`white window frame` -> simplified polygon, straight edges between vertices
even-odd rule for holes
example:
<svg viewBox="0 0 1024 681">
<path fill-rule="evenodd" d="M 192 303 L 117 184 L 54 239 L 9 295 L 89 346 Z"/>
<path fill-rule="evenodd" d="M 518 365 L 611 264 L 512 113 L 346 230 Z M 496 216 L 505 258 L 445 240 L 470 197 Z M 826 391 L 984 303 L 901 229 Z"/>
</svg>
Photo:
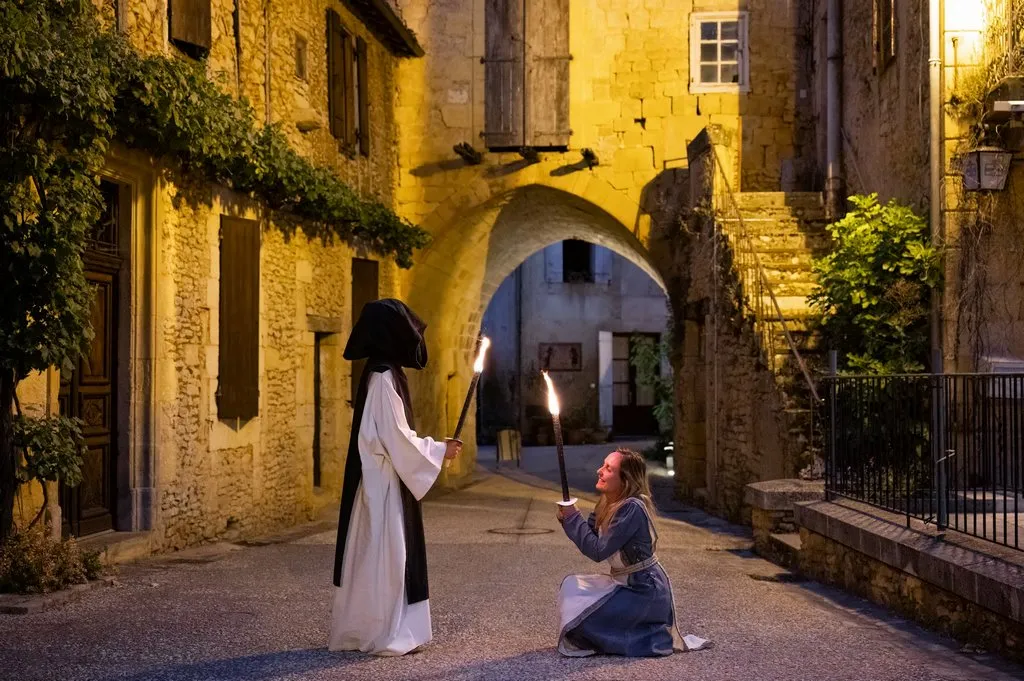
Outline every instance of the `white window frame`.
<svg viewBox="0 0 1024 681">
<path fill-rule="evenodd" d="M 709 93 L 747 93 L 750 89 L 749 66 L 749 53 L 748 12 L 700 12 L 690 14 L 690 92 L 694 94 Z M 739 83 L 700 83 L 700 66 L 701 22 L 710 22 L 734 21 L 738 22 L 738 61 Z"/>
</svg>

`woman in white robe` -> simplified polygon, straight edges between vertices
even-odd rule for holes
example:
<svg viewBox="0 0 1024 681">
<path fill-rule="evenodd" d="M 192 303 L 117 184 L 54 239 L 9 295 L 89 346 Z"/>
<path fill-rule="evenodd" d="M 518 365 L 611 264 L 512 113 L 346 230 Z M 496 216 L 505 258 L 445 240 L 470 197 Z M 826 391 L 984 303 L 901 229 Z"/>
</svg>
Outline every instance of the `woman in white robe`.
<svg viewBox="0 0 1024 681">
<path fill-rule="evenodd" d="M 367 304 L 345 350 L 346 359 L 368 358 L 354 409 L 353 430 L 345 476 L 335 569 L 335 588 L 329 645 L 331 651 L 358 651 L 380 655 L 403 655 L 429 643 L 432 638 L 422 526 L 418 503 L 436 481 L 444 459 L 456 456 L 462 447 L 457 441 L 441 442 L 418 436 L 413 429 L 407 383 L 401 367 L 422 368 L 427 360 L 422 336 L 425 325 L 403 304 L 392 299 Z"/>
</svg>

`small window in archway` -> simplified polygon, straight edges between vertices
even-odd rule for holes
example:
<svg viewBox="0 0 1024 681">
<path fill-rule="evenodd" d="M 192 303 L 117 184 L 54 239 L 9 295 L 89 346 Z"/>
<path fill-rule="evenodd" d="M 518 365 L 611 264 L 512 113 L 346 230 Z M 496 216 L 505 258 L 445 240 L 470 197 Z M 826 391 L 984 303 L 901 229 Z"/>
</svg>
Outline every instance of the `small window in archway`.
<svg viewBox="0 0 1024 681">
<path fill-rule="evenodd" d="M 576 239 L 563 241 L 563 281 L 567 283 L 594 283 L 593 252 L 593 245 L 588 242 Z"/>
</svg>

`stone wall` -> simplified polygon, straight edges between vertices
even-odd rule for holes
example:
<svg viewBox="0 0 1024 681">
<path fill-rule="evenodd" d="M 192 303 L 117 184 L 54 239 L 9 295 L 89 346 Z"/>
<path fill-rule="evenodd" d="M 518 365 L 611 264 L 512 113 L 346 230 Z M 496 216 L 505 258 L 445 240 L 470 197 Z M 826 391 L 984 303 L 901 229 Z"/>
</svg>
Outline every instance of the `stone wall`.
<svg viewBox="0 0 1024 681">
<path fill-rule="evenodd" d="M 987 651 L 994 651 L 1019 661 L 1024 659 L 1024 625 L 996 613 L 907 573 L 865 555 L 838 542 L 801 527 L 800 572 L 819 581 L 835 585 L 893 610 L 930 628 L 951 636 L 961 641 L 974 644 Z"/>
<path fill-rule="evenodd" d="M 875 51 L 872 28 L 875 0 L 845 0 L 842 5 L 842 78 L 841 121 L 843 136 L 843 170 L 849 193 L 867 194 L 877 192 L 882 202 L 894 198 L 925 213 L 928 203 L 928 2 L 896 2 L 896 55 L 890 63 L 881 65 Z M 826 146 L 827 118 L 826 100 L 827 70 L 826 3 L 815 3 L 812 37 L 811 69 L 813 82 L 814 129 L 817 187 L 823 186 L 827 162 Z"/>
</svg>

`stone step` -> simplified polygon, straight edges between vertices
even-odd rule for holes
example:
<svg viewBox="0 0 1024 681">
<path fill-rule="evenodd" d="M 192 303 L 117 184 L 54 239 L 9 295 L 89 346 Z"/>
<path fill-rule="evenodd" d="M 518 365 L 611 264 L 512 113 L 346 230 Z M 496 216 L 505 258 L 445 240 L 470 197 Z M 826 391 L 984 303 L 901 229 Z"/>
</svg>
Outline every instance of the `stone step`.
<svg viewBox="0 0 1024 681">
<path fill-rule="evenodd" d="M 735 249 L 747 244 L 759 252 L 793 252 L 806 253 L 816 258 L 822 257 L 830 251 L 832 245 L 830 239 L 825 235 L 783 231 L 768 233 L 756 231 L 749 231 L 750 239 L 746 242 L 742 241 L 738 230 L 734 231 L 727 228 L 725 232 L 731 247 Z"/>
<path fill-rule="evenodd" d="M 784 319 L 804 319 L 816 316 L 816 313 L 812 310 L 808 304 L 805 296 L 784 296 L 776 295 L 775 299 Z M 774 306 L 769 296 L 762 296 L 762 302 L 766 310 L 774 310 Z"/>
<path fill-rule="evenodd" d="M 737 204 L 742 208 L 752 209 L 757 208 L 789 207 L 796 208 L 816 208 L 824 210 L 823 195 L 819 192 L 740 192 L 735 195 Z"/>
<path fill-rule="evenodd" d="M 762 218 L 744 219 L 741 226 L 738 218 L 722 218 L 720 222 L 722 229 L 732 242 L 737 240 L 744 230 L 756 243 L 769 248 L 801 248 L 824 251 L 829 250 L 832 245 L 831 236 L 823 227 L 807 223 L 791 218 Z"/>
<path fill-rule="evenodd" d="M 821 334 L 813 331 L 805 331 L 793 329 L 793 325 L 799 323 L 795 320 L 786 322 L 786 327 L 789 331 L 789 335 L 800 352 L 824 352 L 824 340 Z M 771 325 L 770 331 L 776 348 L 788 348 L 788 341 L 780 323 L 776 322 Z"/>
<path fill-rule="evenodd" d="M 814 282 L 797 280 L 793 281 L 781 280 L 777 280 L 773 281 L 769 279 L 770 285 L 776 296 L 807 296 L 814 292 L 816 285 Z"/>
</svg>

